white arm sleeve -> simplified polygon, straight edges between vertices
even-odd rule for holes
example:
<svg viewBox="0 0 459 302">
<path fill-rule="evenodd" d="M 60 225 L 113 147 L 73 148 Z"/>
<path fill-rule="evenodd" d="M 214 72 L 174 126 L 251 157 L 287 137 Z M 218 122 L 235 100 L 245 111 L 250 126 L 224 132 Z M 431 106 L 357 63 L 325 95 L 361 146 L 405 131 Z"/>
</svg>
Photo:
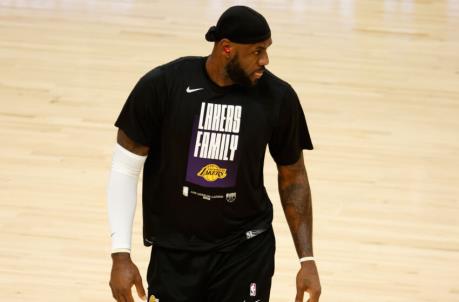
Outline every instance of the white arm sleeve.
<svg viewBox="0 0 459 302">
<path fill-rule="evenodd" d="M 138 178 L 147 156 L 141 156 L 133 153 L 117 144 L 114 151 L 111 170 L 107 190 L 107 197 L 109 221 L 111 231 L 112 245 L 112 253 L 118 251 L 130 251 L 131 247 L 132 229 L 136 206 Z"/>
</svg>

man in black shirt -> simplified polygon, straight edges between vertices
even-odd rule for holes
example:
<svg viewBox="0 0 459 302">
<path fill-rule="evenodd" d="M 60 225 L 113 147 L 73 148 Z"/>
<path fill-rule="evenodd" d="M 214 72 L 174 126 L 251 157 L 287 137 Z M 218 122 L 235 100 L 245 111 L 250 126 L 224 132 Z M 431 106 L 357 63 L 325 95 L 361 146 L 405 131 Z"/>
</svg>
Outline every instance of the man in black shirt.
<svg viewBox="0 0 459 302">
<path fill-rule="evenodd" d="M 312 211 L 310 190 L 301 150 L 313 148 L 306 122 L 298 97 L 290 85 L 275 76 L 264 67 L 269 63 L 267 49 L 272 43 L 270 29 L 264 17 L 252 9 L 244 6 L 233 6 L 223 13 L 216 26 L 211 27 L 205 37 L 215 45 L 209 57 L 185 57 L 155 68 L 141 78 L 129 96 L 115 124 L 119 128 L 108 190 L 108 203 L 110 223 L 112 231 L 112 255 L 113 263 L 110 284 L 113 296 L 118 301 L 132 301 L 131 286 L 135 285 L 140 296 L 146 299 L 139 271 L 130 258 L 131 236 L 136 200 L 136 187 L 140 171 L 143 167 L 143 229 L 144 245 L 153 247 L 147 276 L 149 301 L 173 302 L 214 301 L 268 301 L 274 267 L 275 242 L 271 225 L 273 214 L 272 206 L 263 183 L 263 165 L 266 146 L 277 165 L 280 197 L 301 264 L 296 280 L 297 290 L 296 301 L 303 301 L 304 291 L 309 293 L 311 302 L 318 301 L 321 288 L 312 248 Z"/>
</svg>

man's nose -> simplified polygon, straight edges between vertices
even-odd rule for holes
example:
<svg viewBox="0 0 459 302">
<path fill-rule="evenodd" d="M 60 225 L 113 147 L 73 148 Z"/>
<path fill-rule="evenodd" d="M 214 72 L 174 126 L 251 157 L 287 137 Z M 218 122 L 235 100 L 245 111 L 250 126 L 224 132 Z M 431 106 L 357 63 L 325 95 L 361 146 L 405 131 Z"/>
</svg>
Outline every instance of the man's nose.
<svg viewBox="0 0 459 302">
<path fill-rule="evenodd" d="M 259 64 L 260 66 L 264 66 L 269 64 L 269 58 L 267 53 L 264 53 L 260 59 L 259 60 Z"/>
</svg>

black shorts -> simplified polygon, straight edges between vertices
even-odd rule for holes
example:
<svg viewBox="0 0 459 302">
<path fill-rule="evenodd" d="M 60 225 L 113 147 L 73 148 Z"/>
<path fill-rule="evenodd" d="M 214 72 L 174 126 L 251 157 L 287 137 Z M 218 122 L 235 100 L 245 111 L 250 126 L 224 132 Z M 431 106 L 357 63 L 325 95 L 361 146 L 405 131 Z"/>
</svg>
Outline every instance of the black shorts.
<svg viewBox="0 0 459 302">
<path fill-rule="evenodd" d="M 147 274 L 148 288 L 148 301 L 163 302 L 269 302 L 271 281 L 274 271 L 275 240 L 273 230 L 270 229 L 240 244 L 228 252 L 211 251 L 202 252 L 179 251 L 153 246 Z"/>
</svg>

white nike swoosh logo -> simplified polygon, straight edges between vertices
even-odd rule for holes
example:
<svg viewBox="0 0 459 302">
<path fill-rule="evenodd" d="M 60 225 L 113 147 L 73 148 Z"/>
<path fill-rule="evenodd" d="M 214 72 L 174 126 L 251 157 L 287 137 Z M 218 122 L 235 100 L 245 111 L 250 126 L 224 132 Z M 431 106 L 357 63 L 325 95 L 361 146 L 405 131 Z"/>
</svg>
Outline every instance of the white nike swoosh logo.
<svg viewBox="0 0 459 302">
<path fill-rule="evenodd" d="M 187 94 L 188 93 L 192 93 L 200 90 L 202 90 L 205 88 L 200 88 L 192 89 L 188 86 L 186 89 Z"/>
</svg>

